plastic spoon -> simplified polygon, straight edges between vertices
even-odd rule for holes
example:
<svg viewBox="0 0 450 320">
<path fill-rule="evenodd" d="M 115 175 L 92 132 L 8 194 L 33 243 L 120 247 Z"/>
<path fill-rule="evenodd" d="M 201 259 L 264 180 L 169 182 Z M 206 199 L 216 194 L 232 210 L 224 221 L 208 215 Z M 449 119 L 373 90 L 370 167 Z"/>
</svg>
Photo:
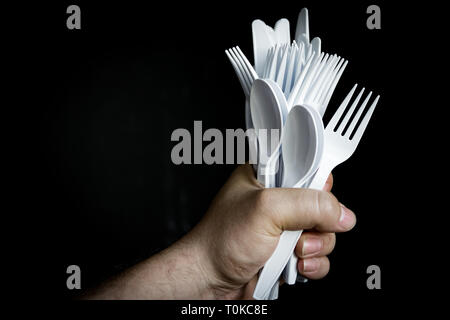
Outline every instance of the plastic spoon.
<svg viewBox="0 0 450 320">
<path fill-rule="evenodd" d="M 279 134 L 282 135 L 284 120 L 285 122 L 285 116 L 281 108 L 277 95 L 271 87 L 267 79 L 256 79 L 253 84 L 250 95 L 250 109 L 254 127 L 258 137 L 259 149 L 259 157 L 257 177 L 259 181 L 265 185 L 268 184 L 268 178 L 266 169 L 271 169 L 266 167 L 270 158 L 277 150 L 278 146 L 273 146 L 272 143 L 268 143 L 267 134 L 264 142 L 261 129 L 265 129 L 269 132 L 273 129 L 277 129 Z"/>
<path fill-rule="evenodd" d="M 309 171 L 296 183 L 291 187 L 300 188 L 305 187 L 309 187 L 309 184 L 312 178 L 319 168 L 322 159 L 324 147 L 324 128 L 322 119 L 320 115 L 317 111 L 315 107 L 307 105 L 303 106 L 308 109 L 312 116 L 312 119 L 315 123 L 317 130 L 317 153 L 314 159 Z M 285 268 L 283 273 L 283 277 L 287 284 L 291 285 L 295 283 L 297 279 L 297 265 L 298 257 L 293 252 Z M 297 171 L 288 171 L 291 170 L 298 170 L 295 166 L 295 164 L 293 168 L 286 168 L 287 164 L 284 163 L 285 172 L 294 172 L 293 177 Z M 283 161 L 290 162 L 288 155 L 287 156 L 283 150 Z M 290 187 L 288 181 L 285 186 L 283 183 L 283 187 Z M 288 178 L 286 178 L 286 181 L 291 180 Z"/>
<path fill-rule="evenodd" d="M 280 86 L 275 82 L 269 79 L 265 79 L 266 82 L 270 87 L 275 94 L 277 98 L 279 107 L 281 111 L 282 115 L 283 123 L 284 126 L 287 116 L 288 112 L 287 102 L 284 94 Z M 282 161 L 279 165 L 278 170 L 274 173 L 276 174 L 275 181 L 275 185 L 269 187 L 280 187 L 282 183 L 281 181 L 283 176 L 284 168 Z"/>
<path fill-rule="evenodd" d="M 283 153 L 292 154 L 296 153 L 296 149 L 302 148 L 302 153 L 307 154 L 305 158 L 314 159 L 317 153 L 318 137 L 316 133 L 320 131 L 316 126 L 316 122 L 310 108 L 299 105 L 292 108 L 287 118 L 286 124 L 281 136 L 281 142 Z M 301 231 L 284 231 L 281 236 L 277 248 L 266 263 L 261 273 L 253 295 L 254 299 L 263 299 L 269 296 L 269 292 L 277 281 L 290 257 L 293 249 L 297 241 L 301 234 Z M 304 171 L 310 172 L 309 168 Z M 323 127 L 321 132 L 323 133 Z M 286 149 L 293 148 L 290 150 Z"/>
<path fill-rule="evenodd" d="M 319 114 L 313 106 L 304 105 L 305 111 L 310 113 L 311 117 L 306 117 L 315 123 L 308 123 L 308 128 L 314 128 L 315 132 L 309 132 L 303 128 L 298 127 L 292 128 L 291 133 L 285 135 L 282 141 L 282 152 L 283 164 L 280 168 L 283 173 L 290 173 L 283 176 L 282 187 L 292 188 L 293 187 L 298 188 L 303 187 L 311 178 L 318 169 L 322 158 L 324 142 L 323 127 L 323 122 Z M 295 284 L 297 277 L 297 259 L 296 255 L 292 253 L 290 258 L 283 272 L 283 277 L 288 284 Z M 272 300 L 277 298 L 276 294 L 279 292 L 274 289 L 279 285 L 276 281 L 268 298 Z M 316 152 L 306 152 L 306 149 L 310 148 L 314 149 L 314 145 L 306 145 L 312 141 L 317 144 L 315 147 Z M 305 116 L 298 112 L 292 116 L 296 117 Z M 294 119 L 297 123 L 302 124 L 301 119 Z M 316 135 L 317 139 L 311 139 L 312 135 Z"/>
</svg>

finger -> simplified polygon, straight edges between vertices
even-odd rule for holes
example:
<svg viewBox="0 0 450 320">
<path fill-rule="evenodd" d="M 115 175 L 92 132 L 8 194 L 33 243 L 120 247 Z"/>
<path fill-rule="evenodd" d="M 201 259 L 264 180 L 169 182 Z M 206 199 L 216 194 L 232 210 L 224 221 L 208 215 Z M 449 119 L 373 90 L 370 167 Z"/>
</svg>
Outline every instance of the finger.
<svg viewBox="0 0 450 320">
<path fill-rule="evenodd" d="M 329 175 L 325 184 L 323 190 L 326 191 L 330 192 L 332 188 L 334 180 L 333 181 L 333 176 L 330 172 L 330 175 Z"/>
<path fill-rule="evenodd" d="M 340 204 L 334 196 L 328 192 L 310 189 L 282 188 L 269 188 L 256 191 L 255 193 L 256 197 L 255 212 L 257 219 L 261 220 L 261 214 L 268 216 L 273 222 L 274 231 L 312 229 L 323 232 L 341 232 L 351 230 L 356 222 L 356 218 L 353 212 Z"/>
<path fill-rule="evenodd" d="M 298 270 L 300 274 L 307 278 L 312 279 L 319 279 L 324 277 L 328 274 L 330 267 L 330 263 L 328 257 L 313 257 L 315 258 L 299 259 L 298 264 Z"/>
<path fill-rule="evenodd" d="M 253 295 L 258 279 L 258 275 L 255 275 L 247 284 L 244 288 L 244 292 L 242 297 L 241 298 L 241 299 L 248 300 L 254 300 Z"/>
<path fill-rule="evenodd" d="M 302 259 L 314 257 L 318 257 L 325 256 L 331 253 L 335 246 L 336 238 L 335 233 L 304 232 L 303 233 L 295 248 L 295 252 L 298 257 Z"/>
</svg>

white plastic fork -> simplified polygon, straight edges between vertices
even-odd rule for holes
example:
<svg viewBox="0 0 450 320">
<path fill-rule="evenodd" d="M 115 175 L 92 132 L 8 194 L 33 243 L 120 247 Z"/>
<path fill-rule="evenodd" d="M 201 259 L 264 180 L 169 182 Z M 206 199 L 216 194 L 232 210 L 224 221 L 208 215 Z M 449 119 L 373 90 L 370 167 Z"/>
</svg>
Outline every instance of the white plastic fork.
<svg viewBox="0 0 450 320">
<path fill-rule="evenodd" d="M 295 105 L 304 103 L 312 106 L 322 115 L 323 115 L 339 80 L 348 63 L 349 62 L 335 55 L 321 54 L 313 54 L 307 61 L 302 71 L 297 78 L 293 88 L 288 97 L 288 109 Z M 238 46 L 225 51 L 230 60 L 237 74 L 247 98 L 254 80 L 259 78 L 256 72 L 240 48 Z M 287 59 L 288 55 L 286 46 L 282 64 L 284 69 L 288 67 Z M 282 79 L 284 79 L 285 70 L 284 70 L 280 70 L 278 75 L 282 74 L 279 78 L 281 88 L 283 84 Z M 273 55 L 279 54 L 277 48 L 273 48 Z M 274 76 L 270 77 L 272 80 L 276 80 Z M 278 63 L 273 60 L 273 64 Z"/>
<path fill-rule="evenodd" d="M 335 113 L 325 129 L 325 137 L 324 154 L 319 168 L 311 182 L 309 188 L 322 190 L 328 177 L 331 172 L 335 167 L 348 159 L 354 152 L 367 126 L 380 97 L 379 94 L 375 99 L 361 122 L 357 128 L 355 128 L 373 92 L 368 94 L 349 125 L 349 120 L 354 113 L 363 94 L 364 90 L 363 87 L 343 119 L 338 128 L 336 127 L 342 117 L 349 102 L 357 86 L 356 83 Z M 348 125 L 348 129 L 344 130 Z M 353 130 L 354 132 L 352 137 Z"/>
<path fill-rule="evenodd" d="M 290 93 L 288 99 L 288 108 L 298 104 L 308 104 L 318 111 L 321 116 L 323 116 L 332 95 L 340 78 L 348 63 L 348 61 L 335 55 L 331 56 L 322 54 L 316 54 L 312 55 L 305 65 L 294 87 Z"/>
<path fill-rule="evenodd" d="M 333 92 L 348 62 L 335 55 L 331 56 L 321 54 L 318 58 L 311 57 L 312 61 L 306 65 L 301 85 L 297 85 L 294 90 L 299 90 L 290 100 L 292 104 L 288 106 L 300 104 L 308 105 L 318 112 L 321 117 L 326 109 L 329 100 L 328 98 Z M 283 277 L 286 283 L 290 285 L 295 284 L 297 280 L 305 283 L 308 279 L 302 277 L 297 279 L 297 266 L 298 258 L 293 252 L 283 272 Z M 307 187 L 312 178 L 301 187 Z M 274 286 L 279 286 L 276 282 Z"/>
<path fill-rule="evenodd" d="M 225 50 L 225 52 L 231 63 L 240 82 L 244 92 L 247 98 L 249 97 L 250 93 L 251 87 L 254 81 L 259 78 L 256 72 L 246 57 L 242 52 L 238 46 Z"/>
<path fill-rule="evenodd" d="M 313 54 L 308 60 L 299 76 L 289 97 L 288 104 L 288 108 L 298 104 L 306 104 L 314 108 L 321 116 L 326 109 L 330 97 L 334 90 L 339 79 L 347 65 L 347 61 L 335 55 L 331 55 L 323 53 L 321 54 Z M 253 82 L 258 76 L 248 60 L 238 46 L 225 51 L 234 66 L 245 92 L 251 88 Z M 286 59 L 290 48 L 284 45 L 284 53 L 279 52 L 279 47 L 274 47 L 268 55 L 273 54 L 273 56 L 282 55 L 283 59 L 281 69 L 273 66 L 278 63 L 273 59 L 266 59 L 272 64 L 270 68 L 273 75 L 276 69 L 283 74 L 279 79 L 280 88 L 282 86 L 281 79 L 284 79 L 284 69 L 287 67 Z M 284 272 L 284 277 L 288 284 L 294 284 L 296 279 L 297 274 L 293 275 L 292 268 L 297 265 L 297 257 L 293 253 Z M 294 42 L 292 49 L 297 46 Z M 246 104 L 248 106 L 248 98 Z"/>
<path fill-rule="evenodd" d="M 249 99 L 250 95 L 250 91 L 253 83 L 258 77 L 256 72 L 251 65 L 239 47 L 226 50 L 225 52 L 231 63 L 242 87 L 246 98 L 245 101 L 245 117 L 246 129 L 253 129 L 254 127 L 251 115 Z M 258 143 L 255 136 L 249 136 L 249 143 L 250 153 L 251 157 L 256 157 L 258 147 Z M 257 164 L 253 162 L 253 168 L 256 173 L 257 170 Z M 253 158 L 251 158 L 251 160 L 256 160 Z"/>
<path fill-rule="evenodd" d="M 325 56 L 318 66 L 316 74 L 309 73 L 309 77 L 313 79 L 310 86 L 302 89 L 306 92 L 304 99 L 300 98 L 296 104 L 303 104 L 311 107 L 318 112 L 318 116 L 322 116 L 321 110 L 325 110 L 328 104 L 326 101 L 327 94 L 330 89 L 334 90 L 335 86 L 340 77 L 348 62 L 335 55 L 327 57 L 327 54 Z M 298 258 L 293 252 L 288 262 L 283 273 L 283 276 L 286 283 L 292 285 L 297 281 L 297 274 L 296 270 Z M 300 278 L 301 282 L 306 282 L 307 278 Z M 307 76 L 304 81 L 306 83 L 310 81 Z M 308 184 L 304 184 L 302 187 L 308 186 Z"/>
<path fill-rule="evenodd" d="M 357 85 L 355 85 L 345 98 L 325 129 L 324 151 L 321 163 L 319 168 L 311 182 L 309 188 L 322 190 L 328 176 L 335 167 L 349 158 L 354 152 L 366 128 L 378 102 L 379 96 L 375 99 L 358 127 L 356 126 L 371 96 L 371 91 L 367 96 L 349 125 L 348 129 L 344 131 L 348 124 L 350 119 L 356 108 L 364 91 L 364 87 L 351 106 L 337 129 L 335 129 L 356 89 Z M 299 238 L 301 231 L 291 231 L 284 237 L 280 237 L 280 240 L 274 252 L 265 265 L 261 273 L 253 295 L 255 299 L 260 300 L 268 297 L 273 286 L 275 284 L 289 259 Z"/>
</svg>

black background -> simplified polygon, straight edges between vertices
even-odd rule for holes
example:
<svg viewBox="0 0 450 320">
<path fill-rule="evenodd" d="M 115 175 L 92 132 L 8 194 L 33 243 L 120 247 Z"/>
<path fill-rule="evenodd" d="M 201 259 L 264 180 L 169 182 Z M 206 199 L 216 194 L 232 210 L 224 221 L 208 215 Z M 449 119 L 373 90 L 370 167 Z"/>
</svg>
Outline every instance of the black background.
<svg viewBox="0 0 450 320">
<path fill-rule="evenodd" d="M 207 210 L 210 202 L 236 166 L 232 165 L 173 165 L 170 158 L 172 130 L 187 127 L 192 133 L 194 120 L 203 120 L 203 128 L 244 128 L 244 94 L 223 50 L 238 45 L 252 61 L 251 22 L 258 17 L 271 26 L 282 17 L 289 19 L 293 36 L 298 13 L 304 6 L 309 9 L 311 37 L 320 36 L 323 51 L 338 54 L 348 59 L 349 64 L 334 94 L 324 119 L 325 123 L 355 82 L 381 95 L 380 102 L 355 154 L 333 172 L 335 181 L 333 192 L 339 200 L 356 213 L 359 222 L 351 232 L 337 236 L 337 245 L 330 257 L 331 269 L 326 279 L 281 288 L 280 297 L 284 302 L 323 299 L 375 303 L 391 301 L 401 292 L 413 259 L 405 253 L 411 243 L 402 234 L 408 231 L 406 225 L 420 215 L 420 208 L 415 203 L 417 194 L 410 191 L 409 166 L 405 165 L 411 145 L 405 138 L 411 115 L 415 115 L 420 97 L 413 95 L 415 88 L 409 71 L 416 57 L 407 55 L 403 48 L 411 42 L 410 13 L 405 6 L 394 7 L 382 1 L 368 2 L 277 1 L 272 3 L 232 1 L 220 3 L 165 3 L 61 1 L 40 8 L 44 18 L 32 31 L 25 54 L 31 57 L 31 67 L 24 81 L 31 85 L 30 95 L 35 94 L 35 102 L 19 109 L 29 114 L 17 136 L 27 141 L 25 155 L 20 159 L 27 185 L 19 190 L 28 196 L 19 205 L 30 209 L 22 216 L 30 222 L 22 230 L 26 235 L 26 248 L 45 270 L 44 285 L 32 288 L 33 295 L 68 300 L 79 294 L 66 289 L 66 267 L 74 263 L 82 268 L 82 288 L 87 288 L 170 245 L 193 227 Z M 81 30 L 67 30 L 66 25 L 66 7 L 77 3 L 81 9 Z M 380 265 L 382 273 L 382 290 L 368 290 L 366 268 L 372 264 Z M 368 30 L 366 9 L 371 3 L 381 6 L 381 30 Z M 423 30 L 413 29 L 418 37 Z M 30 249 L 38 243 L 40 250 Z"/>
</svg>

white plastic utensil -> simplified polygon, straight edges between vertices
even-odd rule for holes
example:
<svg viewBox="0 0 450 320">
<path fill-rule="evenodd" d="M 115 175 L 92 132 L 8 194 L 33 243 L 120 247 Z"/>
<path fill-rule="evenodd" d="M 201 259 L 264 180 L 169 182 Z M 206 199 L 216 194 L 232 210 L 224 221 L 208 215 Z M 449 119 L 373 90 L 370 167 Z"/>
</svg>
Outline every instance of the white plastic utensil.
<svg viewBox="0 0 450 320">
<path fill-rule="evenodd" d="M 242 52 L 239 47 L 226 50 L 225 52 L 230 61 L 242 87 L 246 97 L 245 102 L 245 117 L 246 129 L 253 129 L 254 127 L 251 115 L 249 99 L 250 95 L 250 91 L 254 80 L 258 77 L 255 71 L 245 56 Z M 257 140 L 255 136 L 249 136 L 249 151 L 251 159 L 253 163 L 253 168 L 256 173 L 257 167 L 256 163 L 258 146 Z"/>
<path fill-rule="evenodd" d="M 345 109 L 356 89 L 356 85 L 346 97 L 325 130 L 321 120 L 337 84 L 348 62 L 336 55 L 321 53 L 321 40 L 317 37 L 310 40 L 308 10 L 304 7 L 298 17 L 295 38 L 291 45 L 288 19 L 280 19 L 273 28 L 256 19 L 252 24 L 254 55 L 254 68 L 238 47 L 227 50 L 227 55 L 237 75 L 246 96 L 246 126 L 262 129 L 278 129 L 282 139 L 274 147 L 272 139 L 266 137 L 265 142 L 262 136 L 250 143 L 250 149 L 257 150 L 259 145 L 259 167 L 257 171 L 258 180 L 268 188 L 283 186 L 288 187 L 308 187 L 321 189 L 331 171 L 335 166 L 344 161 L 353 153 L 365 129 L 379 98 L 375 99 L 361 123 L 358 124 L 371 95 L 367 96 L 361 107 L 356 111 L 364 89 L 359 94 L 346 113 Z M 284 231 L 281 236 L 277 248 L 262 270 L 253 296 L 258 299 L 276 299 L 278 295 L 278 278 L 284 267 L 284 278 L 288 284 L 294 283 L 297 275 L 297 257 L 292 253 L 294 247 L 300 236 L 302 231 Z M 297 150 L 305 147 L 301 128 L 291 129 L 283 125 L 290 108 L 302 108 L 309 111 L 311 120 L 322 134 L 316 134 L 316 151 L 324 154 L 313 157 Z M 294 139 L 290 138 L 296 129 L 298 136 Z M 338 121 L 342 122 L 334 132 Z M 326 159 L 325 153 L 331 155 Z"/>
<path fill-rule="evenodd" d="M 314 113 L 316 118 L 320 118 L 326 109 L 329 99 L 327 99 L 328 93 L 332 94 L 337 83 L 348 62 L 335 55 L 326 60 L 325 57 L 322 62 L 316 60 L 318 71 L 314 74 L 309 72 L 304 81 L 306 84 L 309 80 L 312 84 L 308 87 L 302 86 L 299 92 L 298 97 L 296 102 L 302 103 L 318 111 L 319 112 Z M 297 277 L 297 257 L 293 252 L 283 273 L 283 276 L 287 284 L 294 284 Z M 310 184 L 305 185 L 306 181 L 304 180 L 298 183 L 295 187 L 306 187 Z M 317 171 L 319 163 L 317 162 L 313 172 Z M 312 82 L 308 77 L 314 77 Z M 306 98 L 299 98 L 303 96 Z"/>
<path fill-rule="evenodd" d="M 250 108 L 257 132 L 261 129 L 278 129 L 281 136 L 283 135 L 283 125 L 285 121 L 287 110 L 286 100 L 281 90 L 277 84 L 271 80 L 267 79 L 256 79 L 251 90 L 250 101 Z M 257 171 L 258 180 L 268 188 L 276 187 L 274 177 L 279 171 L 278 167 L 281 143 L 280 139 L 276 147 L 269 143 L 269 139 L 262 140 L 259 136 L 259 154 L 260 156 L 259 167 Z M 278 295 L 278 286 L 273 286 L 273 290 L 269 293 L 274 300 Z M 268 157 L 267 161 L 263 160 Z"/>
<path fill-rule="evenodd" d="M 355 151 L 372 115 L 380 97 L 379 95 L 375 98 L 360 124 L 357 128 L 356 126 L 373 92 L 369 93 L 349 124 L 350 119 L 354 113 L 363 94 L 364 87 L 360 92 L 343 118 L 343 114 L 353 94 L 356 89 L 357 85 L 355 84 L 338 109 L 328 124 L 325 130 L 325 135 L 324 154 L 320 166 L 308 188 L 315 189 L 322 189 L 330 173 L 335 167 L 348 159 Z M 341 118 L 342 120 L 338 128 L 335 129 Z M 344 130 L 347 126 L 349 128 Z"/>
<path fill-rule="evenodd" d="M 285 45 L 285 47 L 282 53 L 282 57 L 277 67 L 277 71 L 276 73 L 275 80 L 282 89 L 284 82 L 287 63 L 287 61 L 289 54 L 290 49 L 289 45 Z"/>
<path fill-rule="evenodd" d="M 298 17 L 297 22 L 295 37 L 296 42 L 299 43 L 302 41 L 306 42 L 304 43 L 308 45 L 309 45 L 309 19 L 308 10 L 307 8 L 303 8 L 300 12 Z M 304 41 L 299 38 L 304 37 Z"/>
<path fill-rule="evenodd" d="M 325 109 L 324 102 L 323 93 L 328 91 L 332 83 L 331 79 L 334 77 L 338 69 L 334 70 L 333 69 L 339 61 L 344 62 L 339 57 L 333 56 L 328 64 L 324 66 L 306 95 L 303 105 L 311 107 L 314 111 L 313 114 L 317 122 L 320 122 L 323 131 L 323 126 L 321 116 L 317 110 Z M 283 276 L 287 284 L 294 284 L 297 278 L 297 256 L 293 253 L 283 273 Z M 303 188 L 307 182 L 311 179 L 311 175 L 308 174 L 293 187 Z M 321 157 L 319 157 L 311 169 L 311 173 L 315 173 L 318 169 Z M 320 143 L 318 150 L 323 151 L 324 140 L 323 135 L 319 135 Z M 284 183 L 288 187 L 291 183 Z M 290 173 L 293 171 L 286 170 L 286 172 Z"/>
<path fill-rule="evenodd" d="M 267 54 L 270 48 L 276 45 L 288 45 L 290 42 L 290 38 L 289 21 L 284 18 L 276 22 L 275 29 L 267 25 L 262 21 L 258 19 L 253 21 L 252 26 L 253 42 L 255 69 L 259 77 L 263 77 L 265 68 L 267 67 Z"/>
<path fill-rule="evenodd" d="M 321 39 L 319 37 L 315 37 L 311 42 L 312 49 L 314 52 L 321 53 Z"/>
<path fill-rule="evenodd" d="M 344 131 L 347 126 L 352 115 L 357 107 L 364 90 L 363 88 L 344 117 L 343 116 L 347 106 L 356 89 L 357 85 L 355 85 L 343 101 L 328 124 L 324 132 L 324 149 L 322 159 L 318 170 L 315 174 L 308 188 L 321 190 L 325 184 L 328 177 L 331 172 L 335 167 L 349 158 L 355 150 L 366 128 L 376 106 L 379 100 L 379 96 L 375 99 L 361 122 L 356 129 L 356 126 L 371 96 L 371 91 L 367 96 L 348 127 L 348 129 Z M 292 248 L 290 255 L 298 239 L 293 235 L 286 237 L 281 237 L 275 252 L 278 250 L 278 247 L 285 248 Z M 295 281 L 296 267 L 295 271 L 288 269 L 287 273 L 289 277 L 294 277 L 289 281 Z M 280 254 L 278 258 L 280 261 L 284 261 L 284 256 Z M 335 132 L 335 128 L 342 117 L 343 119 Z M 297 235 L 301 234 L 301 231 L 289 231 L 297 233 Z"/>
<path fill-rule="evenodd" d="M 286 68 L 286 75 L 284 83 L 282 88 L 284 93 L 287 98 L 291 89 L 292 89 L 293 79 L 295 75 L 296 65 L 296 61 L 299 49 L 299 48 L 294 40 L 291 48 L 290 49 L 288 60 Z M 298 67 L 301 68 L 301 66 Z"/>
<path fill-rule="evenodd" d="M 267 51 L 275 45 L 275 41 L 268 33 L 266 24 L 258 19 L 253 21 L 252 26 L 253 43 L 254 57 L 254 63 L 256 72 L 259 76 L 263 76 L 262 75 L 263 70 L 266 63 Z"/>
<path fill-rule="evenodd" d="M 286 124 L 281 136 L 281 145 L 283 149 L 290 148 L 295 149 L 296 144 L 291 142 L 297 139 L 301 139 L 297 143 L 301 145 L 308 158 L 313 158 L 317 151 L 317 136 L 314 135 L 318 132 L 317 124 L 309 108 L 299 105 L 292 108 L 287 118 Z M 265 265 L 261 272 L 253 295 L 255 299 L 264 299 L 268 297 L 270 292 L 280 276 L 287 262 L 299 236 L 299 231 L 284 231 L 280 236 L 279 244 L 274 252 Z M 294 246 L 280 245 L 280 243 L 287 244 L 293 243 Z"/>
<path fill-rule="evenodd" d="M 305 184 L 317 170 L 320 163 L 323 152 L 323 141 L 324 143 L 323 130 L 324 130 L 322 120 L 316 110 L 306 105 L 302 105 L 302 113 L 296 111 L 292 116 L 299 125 L 291 129 L 289 134 L 286 133 L 286 137 L 283 140 L 282 148 L 283 162 L 285 173 L 283 177 L 282 187 L 289 188 L 299 188 Z M 313 122 L 305 124 L 305 121 Z M 300 116 L 306 118 L 301 120 Z M 306 126 L 302 129 L 300 125 Z M 308 111 L 309 115 L 305 115 Z"/>
<path fill-rule="evenodd" d="M 290 27 L 289 22 L 287 19 L 283 18 L 276 22 L 274 29 L 276 39 L 276 43 L 281 44 L 290 44 L 291 40 L 290 39 Z"/>
<path fill-rule="evenodd" d="M 288 112 L 287 103 L 286 99 L 279 85 L 275 82 L 269 79 L 265 79 L 266 82 L 270 87 L 275 94 L 277 98 L 280 110 L 282 111 L 283 124 L 284 126 L 287 116 Z M 277 168 L 276 172 L 275 181 L 276 184 L 270 187 L 277 187 L 281 186 L 282 174 L 283 176 L 284 168 L 282 161 Z"/>
<path fill-rule="evenodd" d="M 267 176 L 266 166 L 271 156 L 275 153 L 277 146 L 270 143 L 272 139 L 271 134 L 271 129 L 276 129 L 281 137 L 286 115 L 282 110 L 277 95 L 271 87 L 267 80 L 261 79 L 256 79 L 253 84 L 250 95 L 250 109 L 253 122 L 258 138 L 258 146 L 259 156 L 257 177 L 259 181 L 265 185 L 268 184 L 266 179 L 271 179 L 271 176 Z M 261 129 L 266 129 L 267 136 L 259 135 L 262 133 Z"/>
<path fill-rule="evenodd" d="M 314 107 L 322 117 L 339 80 L 348 63 L 349 62 L 335 55 L 331 56 L 328 60 L 325 59 L 324 52 L 320 55 L 314 54 L 310 58 L 306 64 L 288 98 L 288 106 L 299 104 L 307 104 Z"/>
<path fill-rule="evenodd" d="M 265 80 L 275 94 L 278 100 L 280 108 L 282 111 L 284 119 L 287 115 L 287 102 L 285 97 L 281 89 L 278 84 L 273 81 L 269 79 Z M 276 163 L 275 166 L 278 165 L 280 166 L 276 170 L 272 167 L 272 172 L 275 172 L 276 178 L 275 176 L 275 181 L 281 181 L 283 173 L 285 169 L 282 163 Z M 273 300 L 278 299 L 278 293 L 279 283 L 278 279 L 273 286 L 268 297 L 265 299 Z M 273 184 L 274 181 L 270 181 L 271 185 L 266 185 L 265 188 L 271 188 L 280 186 L 282 184 Z M 278 157 L 281 150 L 277 149 L 277 154 L 272 157 Z M 283 147 L 280 143 L 279 147 Z M 323 141 L 323 134 L 321 139 Z M 279 142 L 281 143 L 281 138 Z M 275 159 L 271 160 L 274 161 Z"/>
<path fill-rule="evenodd" d="M 312 114 L 312 119 L 315 123 L 317 141 L 316 152 L 313 159 L 306 159 L 307 154 L 304 150 L 305 147 L 299 139 L 290 142 L 285 140 L 285 147 L 282 146 L 283 162 L 283 174 L 283 182 L 282 187 L 293 188 L 301 188 L 307 183 L 318 169 L 322 158 L 324 145 L 324 131 L 322 119 L 314 107 L 303 105 Z M 283 271 L 283 277 L 286 283 L 290 285 L 295 284 L 297 277 L 297 263 L 298 259 L 293 252 Z M 271 295 L 274 290 L 273 287 L 270 296 L 269 294 L 269 299 L 277 299 L 277 296 Z M 301 137 L 302 133 L 300 132 L 295 137 Z M 302 231 L 299 231 L 298 238 L 301 236 Z M 303 277 L 303 282 L 307 282 L 307 279 Z M 279 286 L 278 281 L 277 281 L 274 286 Z M 298 144 L 294 149 L 296 143 Z"/>
<path fill-rule="evenodd" d="M 304 68 L 293 91 L 293 95 L 289 101 L 299 102 L 311 107 L 321 112 L 325 110 L 331 95 L 348 62 L 335 55 L 331 56 L 327 54 L 316 55 L 311 56 Z M 257 77 L 250 64 L 241 50 L 237 47 L 232 49 L 233 57 L 241 72 L 247 72 L 247 75 L 241 75 L 243 82 L 247 82 L 247 86 L 251 86 L 251 80 Z M 296 273 L 297 257 L 293 253 L 290 259 L 283 274 L 287 283 L 291 284 L 295 283 Z M 292 182 L 297 180 L 297 182 L 294 187 L 302 187 L 305 182 L 311 175 L 309 172 L 304 178 L 300 180 L 299 176 L 295 174 L 284 175 L 284 180 L 287 177 L 293 177 L 291 182 L 283 182 L 283 186 L 288 187 L 293 187 Z M 278 87 L 272 85 L 272 89 L 278 96 L 278 101 L 284 101 L 284 100 Z M 283 165 L 276 172 L 278 175 L 284 171 L 291 173 L 291 169 L 284 168 L 285 162 L 283 161 Z M 313 174 L 317 169 L 318 161 L 311 169 Z M 316 119 L 321 116 L 314 114 Z M 264 177 L 260 176 L 261 183 Z M 287 109 L 291 105 L 288 102 Z M 282 112 L 286 110 L 282 107 Z M 306 175 L 303 171 L 301 175 Z M 293 171 L 298 173 L 299 171 Z"/>
</svg>

